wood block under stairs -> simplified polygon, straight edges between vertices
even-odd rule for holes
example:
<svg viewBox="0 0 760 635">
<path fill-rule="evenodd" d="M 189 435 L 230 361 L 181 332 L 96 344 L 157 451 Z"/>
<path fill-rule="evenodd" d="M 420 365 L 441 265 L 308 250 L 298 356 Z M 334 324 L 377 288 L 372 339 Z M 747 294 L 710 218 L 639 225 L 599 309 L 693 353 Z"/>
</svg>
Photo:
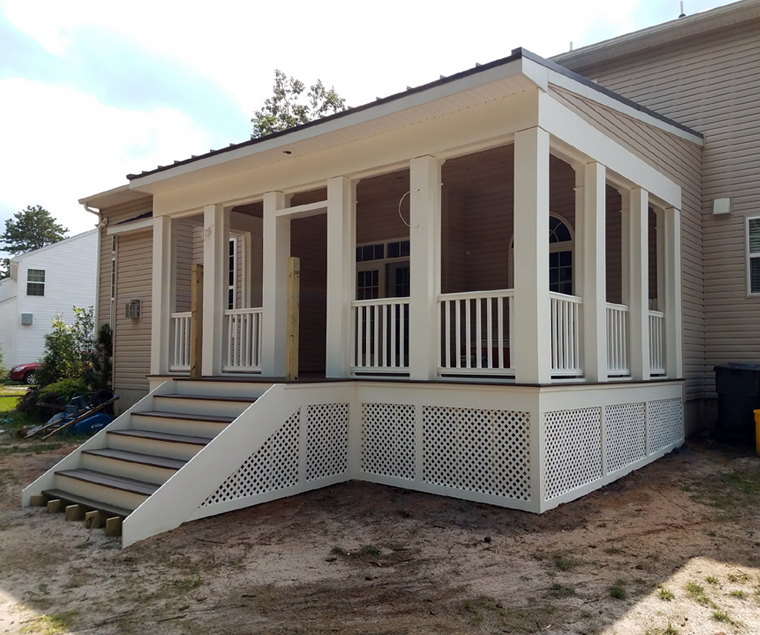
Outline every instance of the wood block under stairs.
<svg viewBox="0 0 760 635">
<path fill-rule="evenodd" d="M 200 436 L 176 434 L 142 429 L 125 429 L 119 430 L 107 431 L 108 444 L 110 448 L 183 460 L 188 460 L 209 443 L 213 438 Z"/>
<path fill-rule="evenodd" d="M 127 517 L 131 512 L 131 510 L 81 496 L 57 489 L 52 489 L 48 490 L 43 490 L 42 494 L 50 499 L 64 500 L 66 504 L 79 504 L 90 509 L 103 512 L 111 516 L 116 516 Z"/>
<path fill-rule="evenodd" d="M 79 469 L 62 470 L 55 472 L 56 488 L 68 492 L 128 509 L 135 509 L 158 489 L 160 485 L 139 480 L 122 477 L 87 469 L 77 468 Z"/>
</svg>

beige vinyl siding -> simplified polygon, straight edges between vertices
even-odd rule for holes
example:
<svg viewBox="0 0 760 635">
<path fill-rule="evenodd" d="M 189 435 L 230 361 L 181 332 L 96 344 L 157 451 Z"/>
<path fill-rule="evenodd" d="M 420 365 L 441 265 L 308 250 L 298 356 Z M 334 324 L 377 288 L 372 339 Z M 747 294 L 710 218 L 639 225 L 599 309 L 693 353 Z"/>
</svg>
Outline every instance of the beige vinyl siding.
<svg viewBox="0 0 760 635">
<path fill-rule="evenodd" d="M 604 106 L 562 88 L 552 85 L 550 91 L 553 97 L 585 119 L 600 128 L 624 147 L 656 168 L 682 188 L 682 277 L 684 370 L 687 398 L 701 398 L 705 396 L 706 378 L 704 363 L 705 347 L 705 326 L 703 289 L 704 285 L 701 200 L 701 147 L 693 143 Z M 650 249 L 650 297 L 656 294 L 656 262 Z M 654 235 L 653 225 L 650 221 L 650 234 Z"/>
<path fill-rule="evenodd" d="M 745 236 L 746 217 L 760 214 L 760 128 L 758 124 L 760 96 L 760 20 L 754 20 L 704 34 L 699 37 L 591 66 L 574 70 L 641 104 L 698 130 L 705 135 L 702 174 L 702 196 L 699 202 L 703 225 L 705 343 L 705 374 L 708 393 L 713 394 L 713 366 L 724 361 L 760 360 L 760 298 L 746 296 L 746 273 Z M 712 216 L 712 200 L 731 196 L 733 211 L 730 215 Z"/>
<path fill-rule="evenodd" d="M 114 369 L 114 387 L 117 392 L 120 388 L 129 389 L 147 390 L 149 386 L 146 376 L 150 373 L 151 317 L 152 293 L 152 229 L 119 235 L 119 242 L 117 276 L 117 285 Z M 137 320 L 125 317 L 125 305 L 132 300 L 141 300 L 141 318 Z"/>
<path fill-rule="evenodd" d="M 112 236 L 107 234 L 107 228 L 112 227 L 124 221 L 146 213 L 152 211 L 152 197 L 148 196 L 131 202 L 107 208 L 101 209 L 101 217 L 107 222 L 99 228 L 100 235 L 99 240 L 100 247 L 99 260 L 99 269 L 100 275 L 97 293 L 97 311 L 99 324 L 108 323 L 110 319 L 110 299 L 112 244 Z"/>
</svg>

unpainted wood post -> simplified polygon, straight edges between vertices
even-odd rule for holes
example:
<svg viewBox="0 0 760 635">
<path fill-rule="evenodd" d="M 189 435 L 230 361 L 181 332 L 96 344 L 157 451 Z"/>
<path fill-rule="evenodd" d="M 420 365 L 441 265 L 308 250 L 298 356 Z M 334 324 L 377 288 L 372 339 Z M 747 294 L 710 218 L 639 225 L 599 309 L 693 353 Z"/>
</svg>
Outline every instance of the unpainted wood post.
<svg viewBox="0 0 760 635">
<path fill-rule="evenodd" d="M 298 355 L 299 341 L 300 283 L 300 259 L 296 257 L 288 257 L 287 289 L 287 328 L 286 351 L 286 380 L 293 381 L 298 380 L 298 367 L 299 359 Z"/>
<path fill-rule="evenodd" d="M 199 379 L 202 374 L 203 321 L 203 265 L 199 264 L 192 264 L 191 295 L 191 317 L 190 376 L 195 379 Z"/>
</svg>

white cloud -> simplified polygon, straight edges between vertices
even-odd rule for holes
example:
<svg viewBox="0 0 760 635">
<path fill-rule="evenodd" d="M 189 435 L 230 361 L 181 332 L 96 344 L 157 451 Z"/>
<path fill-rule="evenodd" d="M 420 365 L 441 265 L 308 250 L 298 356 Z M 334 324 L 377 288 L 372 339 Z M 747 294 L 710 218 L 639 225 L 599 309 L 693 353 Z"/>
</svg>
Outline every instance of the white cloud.
<svg viewBox="0 0 760 635">
<path fill-rule="evenodd" d="M 92 218 L 76 203 L 79 198 L 126 183 L 126 173 L 149 168 L 207 150 L 210 136 L 181 112 L 165 109 L 152 112 L 138 112 L 104 106 L 91 96 L 65 88 L 21 79 L 0 79 L 0 94 L 11 97 L 0 101 L 0 138 L 5 149 L 0 154 L 0 203 L 17 211 L 31 204 L 42 204 L 75 234 L 92 226 Z"/>
</svg>

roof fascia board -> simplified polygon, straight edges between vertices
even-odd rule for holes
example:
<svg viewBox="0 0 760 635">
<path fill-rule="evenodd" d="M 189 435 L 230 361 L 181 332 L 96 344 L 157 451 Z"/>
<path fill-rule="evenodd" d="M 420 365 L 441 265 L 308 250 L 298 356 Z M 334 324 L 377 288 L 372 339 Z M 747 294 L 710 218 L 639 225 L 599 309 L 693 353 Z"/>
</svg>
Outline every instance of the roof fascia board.
<svg viewBox="0 0 760 635">
<path fill-rule="evenodd" d="M 681 39 L 704 34 L 708 32 L 760 17 L 760 2 L 756 0 L 743 0 L 729 5 L 671 21 L 584 47 L 552 57 L 551 61 L 573 69 L 584 67 L 641 51 Z"/>
<path fill-rule="evenodd" d="M 417 89 L 348 111 L 346 115 L 317 120 L 292 129 L 233 146 L 228 149 L 216 151 L 208 156 L 191 159 L 147 173 L 143 176 L 138 175 L 130 180 L 129 188 L 146 192 L 155 190 L 149 186 L 174 177 L 256 154 L 274 150 L 282 150 L 296 143 L 397 113 L 520 74 L 523 70 L 522 51 L 518 50 L 512 57 L 479 67 L 476 72 L 467 71 L 444 81 L 435 82 L 430 86 Z"/>
<path fill-rule="evenodd" d="M 153 226 L 153 217 L 144 219 L 115 225 L 111 225 L 107 227 L 107 235 L 115 235 L 132 232 L 140 230 L 152 228 Z"/>
<path fill-rule="evenodd" d="M 553 69 L 543 67 L 548 83 L 564 88 L 584 98 L 589 99 L 603 106 L 610 108 L 645 124 L 649 125 L 693 143 L 701 147 L 704 145 L 704 139 L 701 134 L 687 130 L 683 126 L 673 125 L 659 117 L 652 116 L 647 110 L 641 107 L 629 105 L 628 101 L 610 96 L 606 90 L 599 90 L 597 84 L 593 87 L 584 82 L 579 81 Z M 524 60 L 526 65 L 540 66 L 531 60 Z"/>
<path fill-rule="evenodd" d="M 143 192 L 131 190 L 129 183 L 121 186 L 99 193 L 78 200 L 79 204 L 84 205 L 102 210 L 106 206 L 116 205 L 138 199 L 146 196 Z"/>
<path fill-rule="evenodd" d="M 539 125 L 550 134 L 582 154 L 587 162 L 597 161 L 621 177 L 630 186 L 642 187 L 665 205 L 681 209 L 681 188 L 644 161 L 608 137 L 547 94 L 542 92 L 539 96 Z"/>
</svg>

